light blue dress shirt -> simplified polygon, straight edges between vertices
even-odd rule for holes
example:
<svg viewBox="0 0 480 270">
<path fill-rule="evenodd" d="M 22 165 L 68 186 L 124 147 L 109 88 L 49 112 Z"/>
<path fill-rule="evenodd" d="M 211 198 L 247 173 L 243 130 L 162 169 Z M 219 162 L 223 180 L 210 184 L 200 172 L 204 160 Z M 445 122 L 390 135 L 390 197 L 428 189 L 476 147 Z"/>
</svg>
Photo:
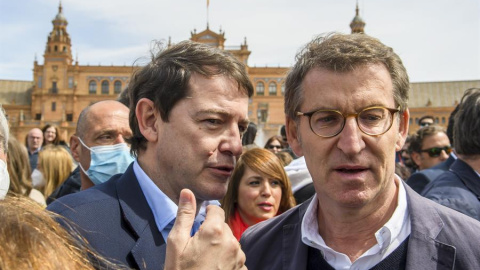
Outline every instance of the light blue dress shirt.
<svg viewBox="0 0 480 270">
<path fill-rule="evenodd" d="M 175 221 L 178 207 L 170 198 L 163 193 L 145 173 L 136 160 L 134 162 L 133 169 L 143 193 L 152 212 L 158 229 L 166 242 L 169 233 Z M 202 205 L 198 214 L 195 219 L 192 229 L 191 235 L 193 236 L 198 230 L 206 215 L 205 209 L 206 205 L 212 204 L 215 205 L 221 205 L 216 201 L 207 201 Z"/>
</svg>

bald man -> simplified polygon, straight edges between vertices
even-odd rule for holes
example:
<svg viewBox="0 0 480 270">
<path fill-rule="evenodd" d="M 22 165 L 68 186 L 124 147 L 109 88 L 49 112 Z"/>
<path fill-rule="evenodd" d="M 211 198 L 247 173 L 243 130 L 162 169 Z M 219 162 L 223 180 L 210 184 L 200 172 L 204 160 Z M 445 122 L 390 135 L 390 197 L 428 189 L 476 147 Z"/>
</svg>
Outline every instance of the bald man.
<svg viewBox="0 0 480 270">
<path fill-rule="evenodd" d="M 80 115 L 77 124 L 76 132 L 70 140 L 72 156 L 78 162 L 80 171 L 81 187 L 82 190 L 107 181 L 113 175 L 119 173 L 123 173 L 131 162 L 133 162 L 133 158 L 130 154 L 130 148 L 125 139 L 132 136 L 128 121 L 129 111 L 128 107 L 117 101 L 111 100 L 105 100 L 93 104 L 84 109 Z"/>
</svg>

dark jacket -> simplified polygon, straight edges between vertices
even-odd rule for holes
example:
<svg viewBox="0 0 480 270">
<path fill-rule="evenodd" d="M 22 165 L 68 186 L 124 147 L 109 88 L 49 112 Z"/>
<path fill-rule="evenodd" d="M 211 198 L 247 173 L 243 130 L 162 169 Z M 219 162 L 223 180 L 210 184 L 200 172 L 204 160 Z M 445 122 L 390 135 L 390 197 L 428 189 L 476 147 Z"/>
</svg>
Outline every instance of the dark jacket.
<svg viewBox="0 0 480 270">
<path fill-rule="evenodd" d="M 156 225 L 153 214 L 147 202 L 134 173 L 132 163 L 124 173 L 113 176 L 109 181 L 74 194 L 60 198 L 46 208 L 65 217 L 78 226 L 81 233 L 95 250 L 108 259 L 125 264 L 134 269 L 163 269 L 165 260 L 166 244 Z"/>
<path fill-rule="evenodd" d="M 455 160 L 454 156 L 450 155 L 448 159 L 442 162 L 431 168 L 419 171 L 414 173 L 407 179 L 406 183 L 414 190 L 418 193 L 421 194 L 424 189 L 428 184 L 434 180 L 441 174 L 446 171 L 448 171 L 449 167 L 453 164 Z"/>
<path fill-rule="evenodd" d="M 480 178 L 477 174 L 468 164 L 458 158 L 452 166 L 451 166 L 449 171 L 443 173 L 434 181 L 427 186 L 422 194 L 424 196 L 434 201 L 472 217 L 480 221 Z"/>
<path fill-rule="evenodd" d="M 411 232 L 408 242 L 406 269 L 480 269 L 480 222 L 422 197 L 406 185 L 407 201 L 411 222 Z M 288 270 L 306 270 L 308 247 L 301 241 L 301 223 L 310 200 L 289 210 L 281 215 L 257 224 L 248 228 L 241 238 L 241 246 L 246 255 L 246 265 L 249 270 L 279 269 Z"/>
</svg>

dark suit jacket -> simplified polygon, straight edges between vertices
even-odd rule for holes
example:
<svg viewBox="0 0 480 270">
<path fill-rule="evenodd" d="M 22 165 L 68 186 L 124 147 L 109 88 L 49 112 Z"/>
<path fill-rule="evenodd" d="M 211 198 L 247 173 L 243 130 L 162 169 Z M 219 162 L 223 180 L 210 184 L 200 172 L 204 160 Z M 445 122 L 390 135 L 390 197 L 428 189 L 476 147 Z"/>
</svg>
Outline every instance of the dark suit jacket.
<svg viewBox="0 0 480 270">
<path fill-rule="evenodd" d="M 448 170 L 453 163 L 454 163 L 455 159 L 451 154 L 448 159 L 442 162 L 431 168 L 419 171 L 414 173 L 410 176 L 406 182 L 410 187 L 418 193 L 421 194 L 424 188 L 431 182 L 436 179 L 439 175 Z"/>
<path fill-rule="evenodd" d="M 422 197 L 405 185 L 411 222 L 411 233 L 409 238 L 407 256 L 406 269 L 480 269 L 480 222 Z M 308 247 L 301 241 L 301 223 L 310 200 L 292 209 L 279 216 L 257 224 L 248 228 L 241 238 L 241 245 L 246 255 L 246 265 L 249 270 L 279 269 L 288 270 L 306 270 Z"/>
<path fill-rule="evenodd" d="M 427 198 L 472 217 L 480 221 L 480 178 L 474 170 L 466 163 L 458 158 L 450 168 L 450 170 L 443 173 L 437 179 L 426 186 L 422 195 Z"/>
<path fill-rule="evenodd" d="M 81 233 L 88 241 L 95 251 L 108 258 L 127 265 L 132 268 L 139 269 L 163 269 L 165 258 L 166 244 L 156 225 L 153 214 L 145 198 L 134 173 L 132 163 L 124 174 L 115 175 L 107 182 L 77 193 L 63 197 L 50 204 L 47 209 L 62 215 L 77 225 Z"/>
</svg>

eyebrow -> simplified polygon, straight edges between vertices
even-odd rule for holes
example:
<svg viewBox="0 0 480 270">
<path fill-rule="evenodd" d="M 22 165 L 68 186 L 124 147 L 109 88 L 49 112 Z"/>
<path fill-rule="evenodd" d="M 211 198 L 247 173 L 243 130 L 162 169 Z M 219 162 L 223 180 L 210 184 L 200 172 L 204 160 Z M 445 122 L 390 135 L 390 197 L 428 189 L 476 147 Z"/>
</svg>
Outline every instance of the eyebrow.
<svg viewBox="0 0 480 270">
<path fill-rule="evenodd" d="M 233 117 L 233 115 L 227 111 L 226 110 L 208 109 L 207 110 L 203 110 L 196 113 L 196 115 L 211 114 L 217 114 L 227 118 Z M 238 122 L 242 124 L 248 125 L 250 121 L 248 118 L 245 118 L 241 120 Z"/>
</svg>

